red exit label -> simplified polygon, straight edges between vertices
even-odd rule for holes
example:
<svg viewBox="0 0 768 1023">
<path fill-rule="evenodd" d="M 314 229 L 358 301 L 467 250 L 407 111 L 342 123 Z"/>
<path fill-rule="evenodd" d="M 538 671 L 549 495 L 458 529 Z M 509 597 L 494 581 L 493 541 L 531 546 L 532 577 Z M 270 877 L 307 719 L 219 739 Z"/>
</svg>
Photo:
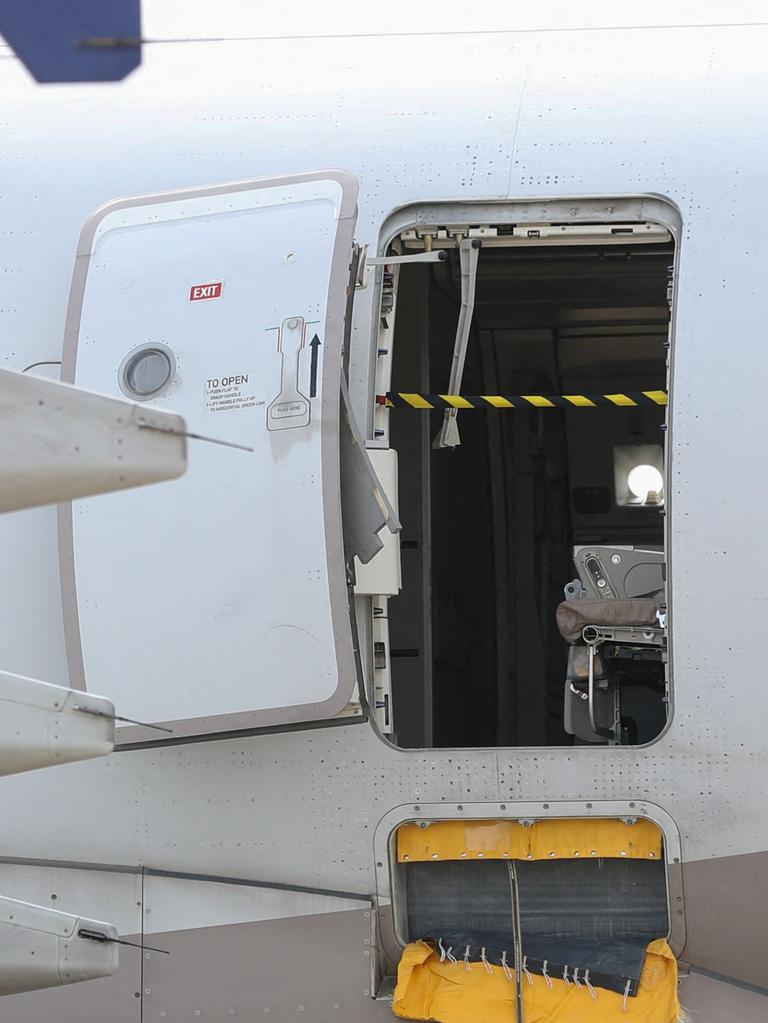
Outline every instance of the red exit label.
<svg viewBox="0 0 768 1023">
<path fill-rule="evenodd" d="M 189 301 L 194 301 L 218 298 L 221 297 L 223 282 L 216 282 L 207 284 L 195 285 L 190 288 Z"/>
</svg>

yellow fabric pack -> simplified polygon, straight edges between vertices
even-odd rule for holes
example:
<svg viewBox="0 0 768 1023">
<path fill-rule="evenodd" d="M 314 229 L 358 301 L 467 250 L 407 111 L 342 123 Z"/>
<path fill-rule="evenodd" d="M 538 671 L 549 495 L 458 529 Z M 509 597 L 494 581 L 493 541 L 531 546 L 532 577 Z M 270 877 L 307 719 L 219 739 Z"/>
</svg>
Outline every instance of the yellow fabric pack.
<svg viewBox="0 0 768 1023">
<path fill-rule="evenodd" d="M 645 819 L 637 819 L 633 824 L 617 819 L 592 818 L 543 819 L 526 825 L 514 820 L 439 821 L 428 824 L 413 823 L 401 825 L 397 833 L 397 856 L 399 862 L 438 860 L 479 859 L 504 859 L 605 858 L 660 859 L 662 855 L 662 838 L 658 826 Z"/>
<path fill-rule="evenodd" d="M 393 1002 L 393 1012 L 401 1018 L 442 1023 L 512 1023 L 516 1018 L 516 986 L 500 966 L 472 963 L 469 971 L 464 963 L 440 962 L 440 956 L 425 942 L 416 942 L 406 946 L 398 970 L 398 979 Z M 677 996 L 677 962 L 666 941 L 660 938 L 649 944 L 637 995 L 626 999 L 620 994 L 600 988 L 589 989 L 563 980 L 533 975 L 531 980 L 523 977 L 523 1004 L 525 1023 L 647 1023 L 680 1023 L 684 1018 Z"/>
</svg>

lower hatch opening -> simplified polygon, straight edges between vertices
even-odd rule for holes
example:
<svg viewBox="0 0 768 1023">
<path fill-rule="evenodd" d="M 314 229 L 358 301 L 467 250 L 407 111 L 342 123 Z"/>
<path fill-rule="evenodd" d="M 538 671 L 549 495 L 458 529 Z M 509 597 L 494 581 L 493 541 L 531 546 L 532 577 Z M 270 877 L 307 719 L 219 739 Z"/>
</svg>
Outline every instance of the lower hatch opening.
<svg viewBox="0 0 768 1023">
<path fill-rule="evenodd" d="M 382 329 L 388 331 L 391 379 L 377 409 L 377 427 L 398 455 L 402 590 L 388 605 L 394 739 L 403 747 L 563 746 L 577 744 L 645 744 L 663 732 L 668 710 L 665 549 L 667 360 L 674 251 L 672 236 L 657 224 L 544 226 L 534 231 L 510 227 L 427 228 L 403 232 L 390 247 L 393 254 L 440 253 L 433 261 L 385 266 Z M 444 399 L 455 390 L 465 401 Z"/>
<path fill-rule="evenodd" d="M 669 918 L 663 837 L 656 825 L 646 819 L 589 819 L 417 821 L 401 825 L 392 837 L 393 905 L 397 935 L 402 951 L 393 1006 L 395 1014 L 414 1019 L 454 1020 L 474 1018 L 479 1011 L 488 1020 L 519 1018 L 578 1020 L 621 1018 L 676 1023 L 683 1016 L 677 998 L 677 962 L 668 944 Z M 509 1012 L 517 1001 L 517 1015 Z"/>
</svg>

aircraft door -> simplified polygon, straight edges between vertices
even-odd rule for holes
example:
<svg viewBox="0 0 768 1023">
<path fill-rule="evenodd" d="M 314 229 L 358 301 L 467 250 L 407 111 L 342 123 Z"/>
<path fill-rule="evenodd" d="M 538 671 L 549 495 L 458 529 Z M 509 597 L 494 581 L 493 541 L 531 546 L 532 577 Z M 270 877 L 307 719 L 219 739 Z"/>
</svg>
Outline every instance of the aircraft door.
<svg viewBox="0 0 768 1023">
<path fill-rule="evenodd" d="M 345 708 L 356 684 L 342 544 L 339 468 L 339 394 L 343 340 L 358 183 L 347 173 L 332 171 L 139 197 L 107 204 L 88 219 L 80 239 L 68 313 L 63 378 L 78 385 L 136 401 L 147 410 L 147 429 L 154 409 L 170 409 L 185 416 L 189 431 L 222 443 L 191 441 L 189 473 L 172 484 L 76 502 L 61 508 L 60 529 L 63 599 L 71 684 L 109 695 L 121 713 L 148 722 L 165 723 L 174 737 L 326 719 Z M 123 743 L 162 738 L 164 733 L 136 727 L 122 730 Z"/>
</svg>

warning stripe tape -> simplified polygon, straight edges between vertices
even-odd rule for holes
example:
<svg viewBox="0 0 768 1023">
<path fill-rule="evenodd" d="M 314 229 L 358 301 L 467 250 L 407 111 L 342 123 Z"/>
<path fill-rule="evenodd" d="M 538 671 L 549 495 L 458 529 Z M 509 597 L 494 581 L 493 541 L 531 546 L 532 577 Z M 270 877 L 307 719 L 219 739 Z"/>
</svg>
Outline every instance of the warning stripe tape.
<svg viewBox="0 0 768 1023">
<path fill-rule="evenodd" d="M 377 404 L 392 408 L 443 409 L 575 408 L 666 406 L 668 401 L 667 392 L 663 390 L 646 391 L 596 395 L 573 394 L 569 395 L 462 395 L 389 392 L 376 398 Z"/>
</svg>

